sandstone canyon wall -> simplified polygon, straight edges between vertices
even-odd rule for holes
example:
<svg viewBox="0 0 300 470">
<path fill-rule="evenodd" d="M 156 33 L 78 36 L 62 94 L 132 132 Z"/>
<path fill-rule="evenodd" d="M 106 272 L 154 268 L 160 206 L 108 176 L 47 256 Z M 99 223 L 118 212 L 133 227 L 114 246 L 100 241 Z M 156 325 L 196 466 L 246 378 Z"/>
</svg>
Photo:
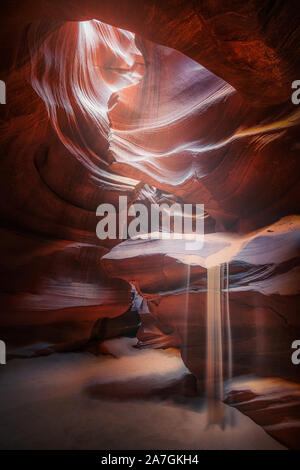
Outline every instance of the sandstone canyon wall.
<svg viewBox="0 0 300 470">
<path fill-rule="evenodd" d="M 290 361 L 291 341 L 300 337 L 299 302 L 299 136 L 300 110 L 291 103 L 291 83 L 300 77 L 299 54 L 299 9 L 296 2 L 234 1 L 181 2 L 92 1 L 17 3 L 5 5 L 5 22 L 1 31 L 1 79 L 6 80 L 7 104 L 1 107 L 1 303 L 0 329 L 11 356 L 45 354 L 58 350 L 74 350 L 84 347 L 94 338 L 102 338 L 103 319 L 112 319 L 105 337 L 138 329 L 139 347 L 178 347 L 187 366 L 200 382 L 204 381 L 207 325 L 207 269 L 219 265 L 229 279 L 222 292 L 222 303 L 228 301 L 227 312 L 230 318 L 233 363 L 231 373 L 236 375 L 253 373 L 299 381 L 299 371 Z M 129 204 L 140 200 L 146 204 L 165 202 L 205 204 L 205 244 L 198 253 L 186 253 L 181 243 L 161 240 L 99 240 L 96 235 L 96 209 L 101 202 L 116 204 L 120 195 L 127 196 Z"/>
</svg>

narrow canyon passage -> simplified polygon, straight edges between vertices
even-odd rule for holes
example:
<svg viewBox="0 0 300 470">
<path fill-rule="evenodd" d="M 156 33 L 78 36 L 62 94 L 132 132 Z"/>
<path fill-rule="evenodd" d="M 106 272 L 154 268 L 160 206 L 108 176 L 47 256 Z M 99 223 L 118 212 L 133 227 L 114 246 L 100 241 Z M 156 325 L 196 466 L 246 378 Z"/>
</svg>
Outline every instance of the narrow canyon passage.
<svg viewBox="0 0 300 470">
<path fill-rule="evenodd" d="M 300 290 L 299 143 L 300 107 L 291 100 L 292 84 L 300 78 L 299 45 L 299 8 L 295 1 L 195 1 L 79 0 L 25 2 L 17 1 L 2 8 L 7 15 L 0 36 L 2 60 L 0 82 L 5 84 L 6 103 L 0 105 L 0 253 L 0 346 L 0 449 L 300 449 L 300 366 L 292 361 L 293 345 L 300 337 Z M 191 249 L 193 227 L 201 220 L 198 249 Z"/>
</svg>

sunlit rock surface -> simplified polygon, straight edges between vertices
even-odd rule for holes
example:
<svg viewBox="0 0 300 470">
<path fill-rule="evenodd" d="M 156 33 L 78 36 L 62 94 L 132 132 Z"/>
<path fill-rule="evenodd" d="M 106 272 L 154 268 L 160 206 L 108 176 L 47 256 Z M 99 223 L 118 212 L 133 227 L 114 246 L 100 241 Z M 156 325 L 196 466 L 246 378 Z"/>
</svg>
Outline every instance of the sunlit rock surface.
<svg viewBox="0 0 300 470">
<path fill-rule="evenodd" d="M 298 380 L 298 373 L 291 361 L 291 345 L 295 337 L 300 334 L 299 311 L 299 271 L 297 267 L 299 218 L 288 217 L 264 229 L 242 236 L 226 234 L 206 234 L 203 248 L 195 254 L 185 251 L 185 240 L 159 240 L 141 239 L 125 241 L 103 256 L 101 264 L 110 276 L 122 278 L 133 284 L 146 301 L 156 329 L 161 324 L 161 332 L 170 334 L 169 343 L 179 335 L 182 355 L 190 370 L 201 380 L 205 378 L 207 305 L 207 267 L 229 263 L 229 311 L 232 336 L 234 375 L 254 372 L 258 375 L 279 376 Z M 147 344 L 147 328 L 141 328 L 139 338 Z M 149 344 L 155 343 L 154 333 Z M 157 345 L 162 339 L 157 335 Z"/>
<path fill-rule="evenodd" d="M 288 100 L 290 95 L 285 85 L 295 79 L 299 67 L 297 48 L 299 38 L 297 28 L 299 15 L 296 2 L 273 1 L 271 6 L 267 0 L 261 1 L 259 5 L 253 0 L 246 3 L 238 2 L 223 2 L 211 0 L 197 4 L 191 1 L 184 2 L 173 0 L 162 2 L 155 0 L 144 3 L 133 0 L 105 0 L 100 3 L 90 0 L 83 4 L 78 0 L 68 0 L 61 4 L 53 4 L 42 0 L 38 3 L 29 5 L 19 1 L 13 4 L 7 4 L 3 10 L 3 18 L 6 17 L 6 23 L 3 28 L 2 36 L 9 35 L 12 42 L 9 46 L 14 53 L 14 45 L 22 39 L 22 34 L 17 30 L 25 24 L 42 19 L 54 23 L 53 30 L 62 21 L 75 21 L 97 19 L 121 28 L 133 31 L 149 40 L 177 49 L 202 64 L 232 85 L 255 104 L 276 104 Z M 14 58 L 12 53 L 2 64 L 4 71 Z M 16 31 L 11 28 L 11 22 L 15 25 Z"/>
<path fill-rule="evenodd" d="M 299 122 L 300 113 L 288 104 L 279 108 L 258 110 L 243 100 L 234 88 L 201 66 L 175 51 L 145 43 L 143 47 L 148 65 L 147 73 L 139 83 L 118 93 L 118 101 L 109 113 L 112 129 L 109 139 L 111 153 L 115 161 L 111 165 L 112 170 L 127 176 L 135 177 L 180 196 L 185 202 L 204 203 L 206 211 L 217 221 L 217 228 L 244 232 L 274 221 L 279 217 L 297 211 L 293 194 L 297 177 L 294 172 L 297 167 L 297 149 L 294 145 L 296 126 Z M 157 61 L 161 64 L 157 73 Z"/>
<path fill-rule="evenodd" d="M 185 363 L 201 384 L 205 377 L 206 346 L 207 270 L 216 265 L 229 263 L 229 301 L 233 351 L 233 375 L 253 373 L 299 381 L 299 374 L 290 359 L 290 344 L 299 334 L 299 226 L 294 216 L 299 210 L 299 110 L 291 102 L 291 82 L 299 77 L 299 9 L 295 2 L 224 2 L 213 0 L 202 2 L 156 1 L 142 2 L 125 0 L 41 2 L 8 2 L 1 12 L 5 21 L 0 33 L 1 59 L 0 70 L 7 87 L 7 104 L 0 107 L 1 183 L 0 211 L 1 221 L 1 335 L 13 356 L 31 356 L 59 351 L 85 349 L 96 354 L 111 354 L 109 338 L 134 332 L 140 322 L 137 334 L 139 348 L 180 348 Z M 126 195 L 129 203 L 142 200 L 148 207 L 152 202 L 202 203 L 205 207 L 205 244 L 200 253 L 187 253 L 179 241 L 175 248 L 167 241 L 131 240 L 99 240 L 96 235 L 96 207 L 103 202 L 117 204 L 120 195 Z M 269 410 L 263 410 L 260 424 L 265 425 Z M 283 441 L 295 448 L 294 439 Z"/>
<path fill-rule="evenodd" d="M 290 448 L 295 449 L 299 449 L 300 429 L 300 416 L 299 412 L 300 394 L 300 385 L 294 383 L 281 380 L 277 378 L 270 378 L 266 379 L 249 376 L 235 380 L 231 386 L 226 399 L 226 402 L 240 410 L 248 416 L 255 422 L 260 425 L 272 436 L 280 442 Z"/>
</svg>

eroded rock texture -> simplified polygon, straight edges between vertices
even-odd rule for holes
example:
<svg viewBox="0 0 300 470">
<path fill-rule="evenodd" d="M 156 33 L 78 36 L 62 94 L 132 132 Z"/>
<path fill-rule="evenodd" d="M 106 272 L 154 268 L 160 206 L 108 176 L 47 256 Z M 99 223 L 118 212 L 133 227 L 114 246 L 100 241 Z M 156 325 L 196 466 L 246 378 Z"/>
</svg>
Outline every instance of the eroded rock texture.
<svg viewBox="0 0 300 470">
<path fill-rule="evenodd" d="M 231 391 L 226 398 L 226 402 L 242 411 L 263 427 L 269 434 L 289 448 L 298 450 L 300 433 L 299 426 L 299 399 L 300 393 L 299 386 L 292 382 L 288 382 L 278 379 L 259 379 L 259 380 L 248 377 L 241 381 L 234 384 Z"/>
<path fill-rule="evenodd" d="M 135 285 L 138 291 L 147 301 L 148 308 L 153 318 L 152 328 L 153 334 L 152 341 L 154 345 L 155 328 L 170 337 L 166 344 L 178 345 L 175 340 L 179 335 L 182 354 L 190 370 L 202 381 L 205 377 L 207 322 L 207 268 L 229 262 L 229 309 L 231 326 L 235 375 L 254 373 L 261 375 L 275 376 L 279 374 L 283 377 L 297 379 L 299 373 L 290 360 L 291 351 L 290 347 L 294 337 L 300 334 L 299 313 L 297 306 L 299 302 L 299 292 L 298 288 L 299 270 L 296 257 L 299 220 L 291 218 L 287 218 L 268 228 L 251 234 L 247 237 L 231 237 L 215 234 L 207 235 L 202 249 L 195 254 L 187 253 L 182 240 L 130 240 L 122 243 L 103 256 L 101 264 L 112 277 L 122 278 Z M 141 329 L 139 338 L 143 346 L 143 337 L 147 345 L 149 337 L 149 320 Z M 156 334 L 158 345 L 161 345 L 161 337 Z"/>
<path fill-rule="evenodd" d="M 217 265 L 229 265 L 229 307 L 232 335 L 234 375 L 249 373 L 299 380 L 299 371 L 290 362 L 290 344 L 299 335 L 299 223 L 296 217 L 299 205 L 299 109 L 291 103 L 291 83 L 299 77 L 299 16 L 297 2 L 265 1 L 156 1 L 142 2 L 125 0 L 41 2 L 15 2 L 6 4 L 2 17 L 6 20 L 1 30 L 1 77 L 7 86 L 7 105 L 1 105 L 1 194 L 0 203 L 2 248 L 1 261 L 1 335 L 12 354 L 28 355 L 86 347 L 98 353 L 97 342 L 135 329 L 139 322 L 136 311 L 140 311 L 141 325 L 137 334 L 140 347 L 180 347 L 185 363 L 201 383 L 205 375 L 207 278 L 207 269 Z M 100 203 L 118 204 L 119 196 L 128 196 L 128 205 L 139 200 L 148 206 L 154 202 L 202 203 L 205 208 L 205 243 L 200 252 L 187 254 L 182 243 L 159 240 L 99 240 L 96 235 L 96 209 Z"/>
</svg>

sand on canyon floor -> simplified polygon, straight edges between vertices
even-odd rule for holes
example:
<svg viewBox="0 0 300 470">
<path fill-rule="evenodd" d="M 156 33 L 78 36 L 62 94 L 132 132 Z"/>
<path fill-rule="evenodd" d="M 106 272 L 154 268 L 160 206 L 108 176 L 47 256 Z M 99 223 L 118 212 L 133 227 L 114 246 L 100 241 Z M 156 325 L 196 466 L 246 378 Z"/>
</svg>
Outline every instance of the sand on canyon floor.
<svg viewBox="0 0 300 470">
<path fill-rule="evenodd" d="M 0 449 L 94 449 L 98 450 L 153 449 L 161 450 L 178 449 L 285 449 L 260 427 L 236 409 L 223 404 L 225 413 L 230 413 L 232 423 L 222 427 L 217 424 L 208 426 L 206 408 L 200 396 L 181 397 L 177 389 L 172 397 L 172 388 L 189 374 L 178 352 L 174 350 L 138 350 L 134 347 L 136 339 L 121 338 L 106 342 L 106 348 L 110 355 L 96 357 L 88 353 L 66 353 L 28 359 L 13 359 L 0 369 Z"/>
</svg>

